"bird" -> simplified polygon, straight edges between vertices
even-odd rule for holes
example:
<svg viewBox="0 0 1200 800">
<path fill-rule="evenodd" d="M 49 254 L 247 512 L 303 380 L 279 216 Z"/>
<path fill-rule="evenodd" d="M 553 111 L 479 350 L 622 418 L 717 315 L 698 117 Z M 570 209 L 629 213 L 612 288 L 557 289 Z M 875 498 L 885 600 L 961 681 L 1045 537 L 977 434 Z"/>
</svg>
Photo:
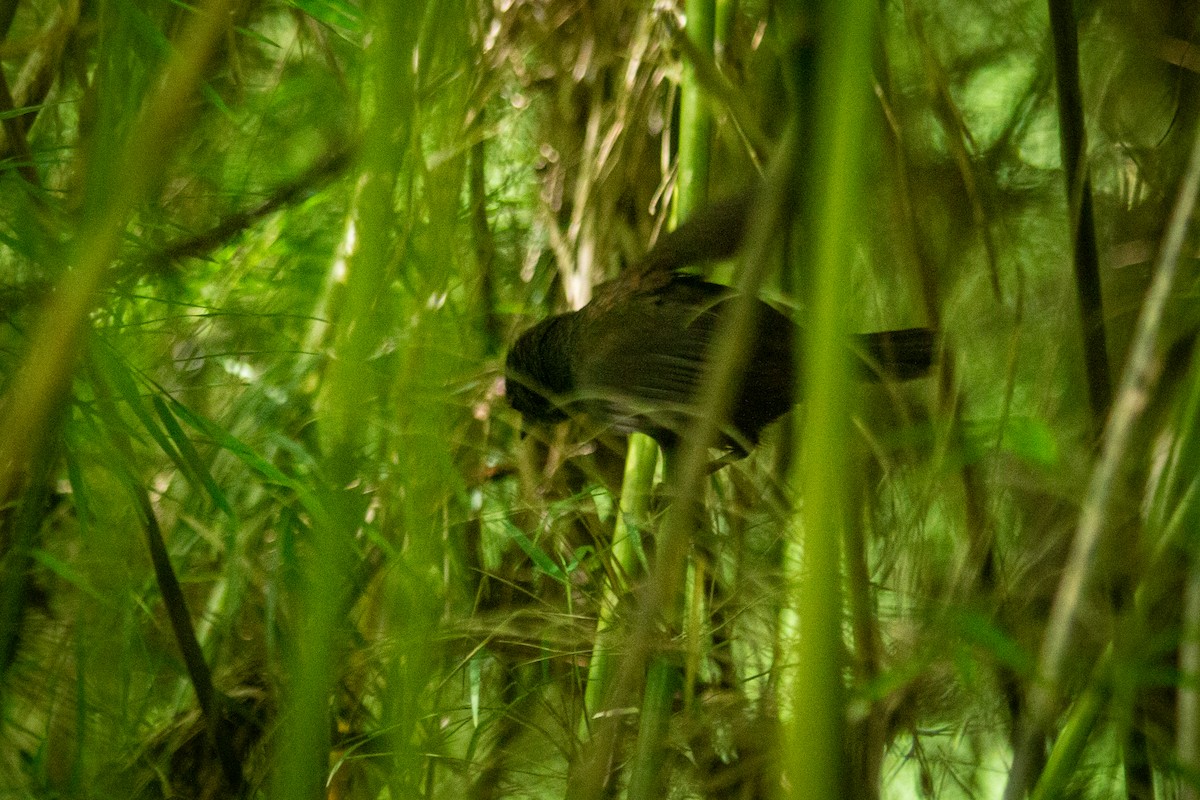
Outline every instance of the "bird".
<svg viewBox="0 0 1200 800">
<path fill-rule="evenodd" d="M 616 278 L 596 286 L 590 303 L 577 310 L 551 316 L 523 332 L 508 351 L 505 367 L 505 394 L 510 405 L 522 415 L 522 428 L 552 424 L 581 415 L 618 434 L 646 433 L 664 447 L 673 447 L 694 424 L 707 361 L 721 316 L 737 296 L 735 290 L 681 269 L 734 255 L 743 240 L 754 196 L 746 194 L 712 204 L 662 238 L 641 260 Z M 718 446 L 739 458 L 757 444 L 763 428 L 792 408 L 796 385 L 795 342 L 800 338 L 796 321 L 757 297 L 752 301 L 757 322 L 747 362 Z M 933 362 L 937 336 L 932 329 L 918 327 L 856 335 L 850 345 L 860 377 L 866 380 L 907 380 L 928 374 Z"/>
</svg>

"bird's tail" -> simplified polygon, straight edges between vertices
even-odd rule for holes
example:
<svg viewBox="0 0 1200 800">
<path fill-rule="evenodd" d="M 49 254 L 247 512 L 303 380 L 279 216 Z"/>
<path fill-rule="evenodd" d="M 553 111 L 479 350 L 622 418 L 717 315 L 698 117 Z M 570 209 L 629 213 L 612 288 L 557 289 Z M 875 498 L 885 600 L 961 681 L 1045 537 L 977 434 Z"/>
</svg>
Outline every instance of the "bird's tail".
<svg viewBox="0 0 1200 800">
<path fill-rule="evenodd" d="M 912 328 L 856 335 L 856 353 L 863 363 L 863 378 L 870 380 L 908 380 L 926 375 L 931 370 L 936 348 L 936 332 L 928 328 Z"/>
</svg>

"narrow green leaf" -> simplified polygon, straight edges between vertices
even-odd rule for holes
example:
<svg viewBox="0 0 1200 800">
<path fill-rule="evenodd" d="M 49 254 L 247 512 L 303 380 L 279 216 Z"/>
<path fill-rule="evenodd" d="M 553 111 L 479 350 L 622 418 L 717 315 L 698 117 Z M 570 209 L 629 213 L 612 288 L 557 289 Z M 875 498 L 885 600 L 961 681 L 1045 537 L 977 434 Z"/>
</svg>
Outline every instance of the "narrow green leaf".
<svg viewBox="0 0 1200 800">
<path fill-rule="evenodd" d="M 167 400 L 174 415 L 189 426 L 208 437 L 216 444 L 229 452 L 270 483 L 287 488 L 294 492 L 307 511 L 313 515 L 317 524 L 328 524 L 328 514 L 316 494 L 302 483 L 284 473 L 249 446 L 217 424 L 193 412 L 186 406 L 168 395 Z"/>
<path fill-rule="evenodd" d="M 107 348 L 101 347 L 96 350 L 97 356 L 96 360 L 101 372 L 111 388 L 133 414 L 160 449 L 192 483 L 200 486 L 201 482 L 190 470 L 190 465 L 183 460 L 165 432 L 147 407 L 141 392 L 130 370 L 117 355 Z"/>
<path fill-rule="evenodd" d="M 189 465 L 192 473 L 197 477 L 219 510 L 232 519 L 236 516 L 224 493 L 218 485 L 208 468 L 170 410 L 158 394 L 152 396 L 151 401 L 158 416 L 178 451 L 181 460 Z"/>
<path fill-rule="evenodd" d="M 84 575 L 69 564 L 43 549 L 32 549 L 30 554 L 34 560 L 93 599 L 102 602 L 106 599 L 95 589 Z"/>
<path fill-rule="evenodd" d="M 534 563 L 538 568 L 551 577 L 560 582 L 566 582 L 566 575 L 560 567 L 547 553 L 531 540 L 515 525 L 509 523 L 507 526 L 510 536 Z"/>
<path fill-rule="evenodd" d="M 187 425 L 209 437 L 212 441 L 235 456 L 269 482 L 298 491 L 303 488 L 299 483 L 284 473 L 259 454 L 252 448 L 215 423 L 193 412 L 186 406 L 173 398 L 169 399 L 172 412 Z"/>
<path fill-rule="evenodd" d="M 291 0 L 291 5 L 316 20 L 331 27 L 338 27 L 354 32 L 360 32 L 363 28 L 363 14 L 361 10 L 351 4 L 337 0 Z"/>
</svg>

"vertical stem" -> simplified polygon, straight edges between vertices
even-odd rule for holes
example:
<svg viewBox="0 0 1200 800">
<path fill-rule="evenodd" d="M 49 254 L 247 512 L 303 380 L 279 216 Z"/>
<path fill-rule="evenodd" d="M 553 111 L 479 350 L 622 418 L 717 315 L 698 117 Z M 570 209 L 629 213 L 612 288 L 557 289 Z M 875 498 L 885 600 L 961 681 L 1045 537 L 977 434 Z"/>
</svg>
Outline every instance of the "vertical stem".
<svg viewBox="0 0 1200 800">
<path fill-rule="evenodd" d="M 1182 625 L 1182 643 L 1179 650 L 1180 680 L 1177 705 L 1177 756 L 1185 771 L 1180 796 L 1182 800 L 1199 800 L 1200 792 L 1195 776 L 1200 773 L 1200 692 L 1197 687 L 1200 676 L 1200 559 L 1193 553 L 1185 590 Z"/>
<path fill-rule="evenodd" d="M 842 677 L 842 610 L 840 552 L 850 472 L 846 454 L 849 435 L 849 376 L 844 357 L 845 311 L 848 289 L 844 268 L 851 258 L 852 234 L 859 218 L 860 180 L 869 112 L 869 79 L 875 6 L 865 0 L 823 3 L 818 23 L 816 105 L 820 125 L 813 130 L 810 194 L 813 199 L 813 254 L 807 268 L 812 277 L 811 305 L 798 367 L 806 402 L 802 432 L 796 443 L 801 455 L 794 479 L 803 503 L 793 520 L 793 535 L 800 540 L 803 562 L 796 588 L 799 634 L 793 653 L 793 694 L 786 734 L 788 739 L 786 769 L 792 797 L 816 800 L 841 797 L 849 782 L 843 744 L 845 719 Z M 793 76 L 799 86 L 803 75 Z"/>
<path fill-rule="evenodd" d="M 680 89 L 680 135 L 678 159 L 679 168 L 677 218 L 683 219 L 701 205 L 707 197 L 711 146 L 712 117 L 692 61 L 685 58 Z M 715 0 L 686 0 L 686 15 L 685 34 L 696 48 L 708 58 L 712 58 L 715 30 Z"/>
<path fill-rule="evenodd" d="M 299 635 L 274 773 L 273 796 L 285 800 L 304 800 L 324 796 L 331 748 L 330 698 L 340 665 L 345 614 L 357 591 L 348 577 L 354 573 L 354 534 L 363 524 L 366 506 L 359 482 L 369 453 L 379 448 L 378 425 L 385 379 L 373 357 L 384 335 L 387 266 L 394 250 L 394 197 L 400 165 L 410 144 L 415 86 L 414 50 L 425 7 L 418 3 L 399 7 L 385 3 L 372 5 L 372 29 L 362 90 L 364 107 L 370 109 L 359 166 L 361 178 L 348 239 L 344 281 L 344 304 L 340 307 L 332 353 L 317 402 L 323 470 L 330 482 L 321 499 L 328 515 L 314 522 L 306 549 L 299 597 Z M 402 622 L 394 628 L 399 641 L 414 630 L 425 636 L 430 593 L 411 588 Z M 394 730 L 416 728 L 407 706 L 395 713 L 388 705 Z M 431 648 L 412 653 L 410 661 L 421 664 Z M 412 539 L 425 547 L 431 537 L 424 531 Z M 399 764 L 408 751 L 399 748 L 394 760 Z M 411 510 L 415 503 L 410 496 L 404 510 Z"/>
<path fill-rule="evenodd" d="M 1072 0 L 1048 0 L 1051 30 L 1053 34 L 1061 151 L 1067 186 L 1075 278 L 1082 323 L 1089 396 L 1095 427 L 1102 425 L 1111 404 L 1111 381 L 1107 350 L 1091 186 L 1087 158 L 1087 141 L 1080 82 L 1076 16 Z"/>
<path fill-rule="evenodd" d="M 472 146 L 470 156 L 469 187 L 472 236 L 479 274 L 478 305 L 483 322 L 484 354 L 491 355 L 498 351 L 502 340 L 501 320 L 497 310 L 498 301 L 495 276 L 496 246 L 487 215 L 486 160 L 486 140 L 481 137 Z M 476 127 L 482 127 L 485 112 L 480 109 Z"/>
<path fill-rule="evenodd" d="M 591 655 L 585 692 L 584 715 L 580 727 L 580 736 L 585 738 L 591 726 L 591 715 L 599 710 L 610 688 L 615 661 L 613 633 L 616 623 L 616 609 L 621 597 L 628 591 L 630 583 L 640 570 L 640 534 L 648 515 L 652 487 L 658 456 L 658 448 L 654 440 L 644 434 L 636 433 L 630 436 L 612 547 L 612 573 L 604 589 L 597 623 L 596 642 Z"/>
<path fill-rule="evenodd" d="M 674 695 L 680 679 L 680 669 L 666 656 L 659 654 L 651 658 L 640 714 L 637 747 L 627 789 L 627 800 L 658 800 L 666 795 L 667 785 L 663 744 L 668 730 Z"/>
<path fill-rule="evenodd" d="M 706 202 L 710 171 L 712 134 L 712 115 L 692 58 L 684 58 L 680 92 L 680 128 L 677 218 L 682 219 L 690 216 Z M 701 661 L 700 648 L 705 638 L 702 634 L 706 619 L 703 580 L 694 580 L 685 583 L 683 624 L 686 649 L 684 685 L 685 707 L 690 708 L 695 692 L 696 666 Z M 706 61 L 713 58 L 716 26 L 716 0 L 687 0 L 685 35 Z M 690 566 L 694 568 L 694 557 L 689 555 Z M 699 575 L 703 570 L 693 570 Z"/>
<path fill-rule="evenodd" d="M 652 654 L 642 699 L 638 743 L 627 793 L 631 800 L 660 797 L 666 782 L 662 750 L 668 727 L 674 692 L 681 680 L 680 669 L 667 654 L 659 653 Z M 685 59 L 680 90 L 680 137 L 678 159 L 679 171 L 677 188 L 676 221 L 690 216 L 706 199 L 709 173 L 712 122 L 703 91 L 691 61 Z M 715 0 L 687 0 L 685 34 L 700 51 L 711 58 L 715 26 Z M 691 628 L 684 640 L 695 648 L 701 639 L 696 628 L 699 621 L 691 614 L 683 616 L 683 625 Z M 664 453 L 666 482 L 673 490 L 676 486 L 676 462 L 672 454 Z M 667 609 L 668 619 L 679 619 L 678 610 Z M 702 588 L 692 582 L 689 592 L 702 592 Z M 689 608 L 695 598 L 683 600 Z"/>
<path fill-rule="evenodd" d="M 636 750 L 631 769 L 627 794 L 630 800 L 655 800 L 663 795 L 667 782 L 667 774 L 665 770 L 664 745 L 668 731 L 675 692 L 681 681 L 681 669 L 671 654 L 658 647 L 648 651 L 649 661 L 641 704 Z M 677 485 L 677 461 L 674 448 L 664 448 L 664 483 L 673 490 Z M 678 607 L 663 609 L 668 619 L 666 630 L 668 636 L 674 635 L 676 628 L 674 622 L 681 617 Z"/>
<path fill-rule="evenodd" d="M 858 670 L 857 680 L 863 685 L 869 685 L 878 678 L 881 669 L 882 647 L 877 621 L 874 595 L 864 540 L 867 534 L 863 520 L 863 515 L 851 515 L 847 522 L 845 534 L 845 558 L 847 573 L 848 605 L 852 622 L 853 639 Z M 865 798 L 878 798 L 881 786 L 881 767 L 887 740 L 887 719 L 881 708 L 873 708 L 859 726 L 862 743 L 858 750 L 862 754 L 859 763 L 854 763 L 855 795 Z M 860 488 L 859 494 L 864 508 L 869 507 L 868 493 Z"/>
</svg>

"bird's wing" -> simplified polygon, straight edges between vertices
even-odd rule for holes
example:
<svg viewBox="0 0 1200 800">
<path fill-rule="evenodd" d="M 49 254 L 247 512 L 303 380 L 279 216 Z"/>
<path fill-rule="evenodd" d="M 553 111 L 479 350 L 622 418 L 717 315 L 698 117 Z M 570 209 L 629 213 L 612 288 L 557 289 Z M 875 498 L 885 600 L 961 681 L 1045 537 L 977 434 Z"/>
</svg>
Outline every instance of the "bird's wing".
<svg viewBox="0 0 1200 800">
<path fill-rule="evenodd" d="M 617 308 L 638 296 L 663 291 L 674 291 L 676 282 L 689 279 L 681 270 L 710 262 L 727 259 L 735 255 L 743 241 L 753 196 L 752 191 L 715 202 L 702 208 L 677 228 L 664 234 L 645 255 L 616 278 L 599 285 L 594 290 L 593 301 L 598 307 Z"/>
<path fill-rule="evenodd" d="M 705 359 L 717 320 L 717 307 L 730 289 L 696 279 L 677 279 L 659 291 L 636 295 L 618 309 L 597 311 L 580 338 L 582 352 L 577 351 L 576 387 L 581 405 L 613 421 L 616 428 L 627 430 L 679 430 L 687 416 L 704 375 Z"/>
<path fill-rule="evenodd" d="M 753 195 L 747 193 L 714 202 L 702 208 L 678 227 L 662 236 L 655 245 L 630 271 L 636 276 L 663 279 L 683 268 L 706 262 L 730 258 L 737 252 L 743 240 Z"/>
</svg>

